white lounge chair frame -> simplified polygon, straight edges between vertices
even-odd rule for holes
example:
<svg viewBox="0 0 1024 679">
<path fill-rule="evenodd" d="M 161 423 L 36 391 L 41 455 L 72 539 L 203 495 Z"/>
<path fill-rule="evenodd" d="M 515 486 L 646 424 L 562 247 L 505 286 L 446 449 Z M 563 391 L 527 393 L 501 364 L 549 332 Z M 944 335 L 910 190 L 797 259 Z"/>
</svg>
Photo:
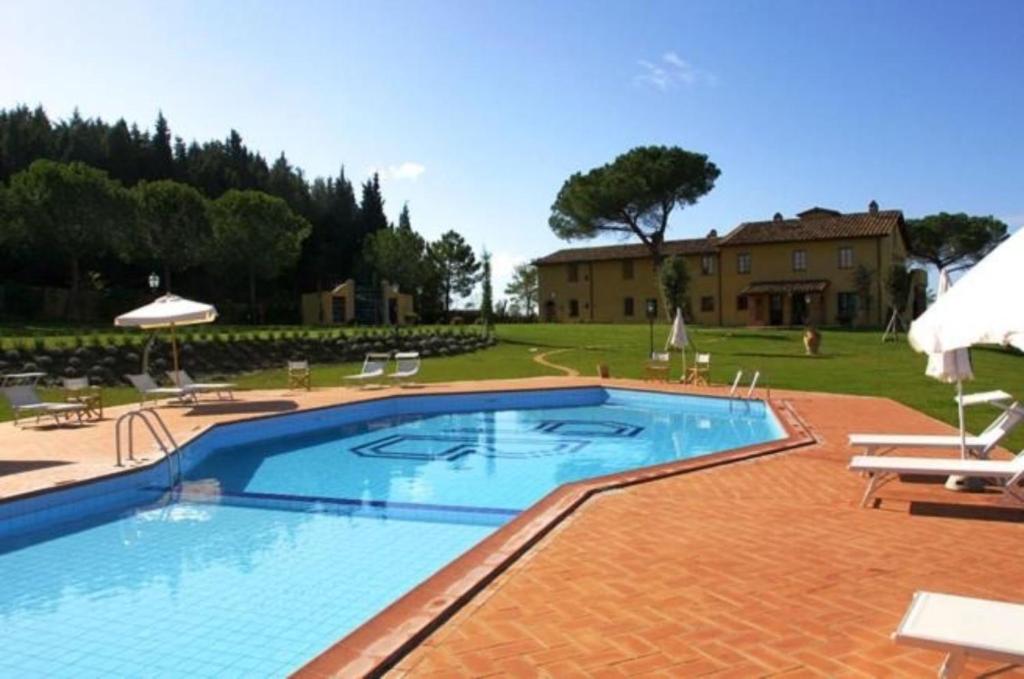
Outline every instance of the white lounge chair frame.
<svg viewBox="0 0 1024 679">
<path fill-rule="evenodd" d="M 384 377 L 387 365 L 391 358 L 390 353 L 367 353 L 364 358 L 361 372 L 355 375 L 349 375 L 344 377 L 345 380 L 356 382 L 367 382 L 377 380 Z"/>
<path fill-rule="evenodd" d="M 198 383 L 194 382 L 189 374 L 184 370 L 179 370 L 176 377 L 174 371 L 167 371 L 167 376 L 179 387 L 188 389 L 196 393 L 196 395 L 204 393 L 214 393 L 219 400 L 223 400 L 226 393 L 226 400 L 234 400 L 233 391 L 237 386 L 235 383 Z"/>
<path fill-rule="evenodd" d="M 923 591 L 917 591 L 901 623 L 892 636 L 895 642 L 916 647 L 947 652 L 947 656 L 939 670 L 938 676 L 943 679 L 953 679 L 961 673 L 969 656 L 1015 664 L 1024 663 L 1024 605 Z"/>
<path fill-rule="evenodd" d="M 160 398 L 173 398 L 183 402 L 187 400 L 197 401 L 195 391 L 186 387 L 159 387 L 150 375 L 146 373 L 140 374 L 129 374 L 125 376 L 142 396 L 140 407 L 145 407 L 148 399 L 158 403 Z"/>
<path fill-rule="evenodd" d="M 395 354 L 396 368 L 388 377 L 398 383 L 406 382 L 417 375 L 421 366 L 421 358 L 419 352 L 400 352 Z"/>
<path fill-rule="evenodd" d="M 1004 481 L 1003 493 L 1024 505 L 1024 452 L 1011 460 L 993 460 L 965 458 L 900 457 L 862 455 L 853 457 L 849 464 L 849 470 L 868 474 L 868 484 L 861 502 L 861 507 L 866 507 L 874 494 L 884 483 L 902 474 L 911 475 L 943 477 L 954 475 L 969 477 L 994 478 Z"/>
<path fill-rule="evenodd" d="M 979 436 L 966 436 L 962 442 L 960 435 L 910 435 L 888 434 L 849 434 L 849 442 L 851 446 L 864 448 L 867 455 L 877 454 L 881 450 L 903 448 L 932 448 L 952 450 L 959 450 L 963 444 L 967 453 L 980 458 L 986 458 L 1005 436 L 1024 421 L 1024 409 L 1016 401 L 996 417 Z"/>
<path fill-rule="evenodd" d="M 69 418 L 74 414 L 77 418 L 78 425 L 82 423 L 82 415 L 86 408 L 85 404 L 77 403 L 45 402 L 41 400 L 36 391 L 34 384 L 22 383 L 24 384 L 6 384 L 0 388 L 5 397 L 10 403 L 13 411 L 15 427 L 19 425 L 21 416 L 36 413 L 35 424 L 39 424 L 43 416 L 52 416 L 56 424 L 60 424 L 60 416 L 63 415 Z"/>
</svg>

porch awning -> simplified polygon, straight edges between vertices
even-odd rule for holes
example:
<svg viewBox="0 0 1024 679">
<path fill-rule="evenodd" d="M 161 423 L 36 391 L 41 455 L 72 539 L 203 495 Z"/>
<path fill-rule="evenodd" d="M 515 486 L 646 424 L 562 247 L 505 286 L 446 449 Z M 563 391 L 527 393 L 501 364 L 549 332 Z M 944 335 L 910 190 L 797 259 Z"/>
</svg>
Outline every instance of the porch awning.
<svg viewBox="0 0 1024 679">
<path fill-rule="evenodd" d="M 740 294 L 748 295 L 753 294 L 795 294 L 818 293 L 823 292 L 830 283 L 826 280 L 799 280 L 797 281 L 778 281 L 756 282 L 751 283 L 744 288 Z"/>
</svg>

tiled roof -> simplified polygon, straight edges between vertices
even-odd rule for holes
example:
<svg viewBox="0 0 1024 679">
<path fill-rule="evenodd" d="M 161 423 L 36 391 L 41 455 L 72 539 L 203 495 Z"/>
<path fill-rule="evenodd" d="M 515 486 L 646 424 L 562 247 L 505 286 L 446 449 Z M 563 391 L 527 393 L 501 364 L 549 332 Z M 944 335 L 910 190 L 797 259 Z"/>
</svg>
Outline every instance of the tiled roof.
<svg viewBox="0 0 1024 679">
<path fill-rule="evenodd" d="M 639 258 L 646 258 L 650 256 L 650 252 L 645 244 L 622 244 L 618 245 L 562 249 L 533 261 L 534 265 L 542 265 L 575 262 Z M 674 255 L 697 254 L 716 251 L 716 243 L 722 239 L 700 238 L 664 241 L 661 252 L 665 255 Z"/>
<path fill-rule="evenodd" d="M 902 212 L 898 210 L 881 210 L 874 212 L 840 214 L 819 208 L 803 212 L 804 217 L 796 219 L 782 219 L 743 223 L 718 242 L 724 246 L 779 242 L 843 239 L 886 236 L 894 229 L 904 229 Z"/>
<path fill-rule="evenodd" d="M 774 281 L 754 282 L 749 284 L 742 290 L 740 294 L 777 294 L 823 292 L 827 287 L 829 282 L 825 280 L 791 280 L 789 281 Z"/>
</svg>

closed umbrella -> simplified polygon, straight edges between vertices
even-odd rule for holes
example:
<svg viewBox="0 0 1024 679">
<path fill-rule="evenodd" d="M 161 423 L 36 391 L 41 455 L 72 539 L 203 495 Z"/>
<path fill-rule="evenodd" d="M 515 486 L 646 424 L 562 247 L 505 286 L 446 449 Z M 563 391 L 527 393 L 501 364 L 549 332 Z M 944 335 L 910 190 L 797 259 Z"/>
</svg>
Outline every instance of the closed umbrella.
<svg viewBox="0 0 1024 679">
<path fill-rule="evenodd" d="M 946 383 L 955 383 L 957 387 L 957 398 L 962 457 L 966 457 L 966 447 L 965 443 L 966 435 L 963 400 L 962 381 L 974 378 L 968 350 L 964 347 L 946 351 L 930 353 L 926 370 L 926 375 Z M 938 298 L 942 299 L 952 287 L 951 279 L 947 270 L 943 269 L 939 274 L 938 285 Z"/>
<path fill-rule="evenodd" d="M 684 320 L 681 309 L 677 307 L 675 317 L 666 344 L 666 348 L 674 347 L 681 350 L 682 360 L 682 378 L 685 379 L 686 373 L 685 348 L 689 343 Z"/>
<path fill-rule="evenodd" d="M 114 322 L 117 327 L 135 327 L 146 329 L 170 328 L 171 334 L 174 375 L 177 381 L 179 369 L 178 351 L 175 333 L 176 326 L 200 324 L 213 322 L 217 317 L 215 306 L 190 300 L 171 294 L 165 294 L 153 302 L 117 317 Z"/>
</svg>

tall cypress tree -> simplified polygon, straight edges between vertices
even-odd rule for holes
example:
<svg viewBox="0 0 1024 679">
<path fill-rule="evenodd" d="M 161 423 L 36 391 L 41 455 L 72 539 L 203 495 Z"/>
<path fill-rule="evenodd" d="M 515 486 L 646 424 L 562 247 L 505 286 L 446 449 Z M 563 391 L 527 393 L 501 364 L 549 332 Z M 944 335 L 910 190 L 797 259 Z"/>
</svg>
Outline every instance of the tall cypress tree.
<svg viewBox="0 0 1024 679">
<path fill-rule="evenodd" d="M 371 179 L 367 180 L 362 186 L 362 196 L 360 204 L 360 213 L 361 239 L 378 230 L 388 227 L 388 221 L 384 211 L 384 201 L 381 191 L 378 173 L 374 173 Z"/>
</svg>

